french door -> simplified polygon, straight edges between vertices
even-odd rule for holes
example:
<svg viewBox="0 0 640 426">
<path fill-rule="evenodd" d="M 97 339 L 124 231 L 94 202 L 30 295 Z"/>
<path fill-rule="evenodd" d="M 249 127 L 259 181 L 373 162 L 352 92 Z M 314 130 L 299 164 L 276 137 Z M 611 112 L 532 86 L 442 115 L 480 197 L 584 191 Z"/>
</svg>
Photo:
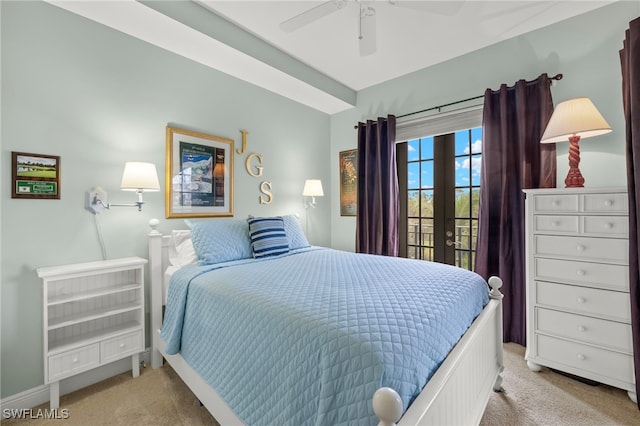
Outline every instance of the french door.
<svg viewBox="0 0 640 426">
<path fill-rule="evenodd" d="M 397 154 L 401 205 L 400 244 L 400 256 L 452 264 L 473 271 L 477 236 L 480 178 L 482 127 L 477 127 L 451 133 L 414 139 L 397 145 Z"/>
</svg>

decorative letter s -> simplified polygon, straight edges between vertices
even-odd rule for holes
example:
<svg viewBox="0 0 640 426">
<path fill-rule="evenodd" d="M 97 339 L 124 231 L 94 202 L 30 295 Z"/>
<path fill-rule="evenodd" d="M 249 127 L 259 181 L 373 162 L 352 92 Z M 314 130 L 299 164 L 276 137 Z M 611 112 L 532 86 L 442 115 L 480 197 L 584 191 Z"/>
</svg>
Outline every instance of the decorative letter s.
<svg viewBox="0 0 640 426">
<path fill-rule="evenodd" d="M 268 196 L 268 199 L 265 200 L 262 195 L 259 198 L 260 204 L 269 204 L 273 201 L 273 196 L 271 192 L 272 187 L 272 183 L 268 181 L 263 181 L 260 185 L 260 191 L 264 194 Z"/>
</svg>

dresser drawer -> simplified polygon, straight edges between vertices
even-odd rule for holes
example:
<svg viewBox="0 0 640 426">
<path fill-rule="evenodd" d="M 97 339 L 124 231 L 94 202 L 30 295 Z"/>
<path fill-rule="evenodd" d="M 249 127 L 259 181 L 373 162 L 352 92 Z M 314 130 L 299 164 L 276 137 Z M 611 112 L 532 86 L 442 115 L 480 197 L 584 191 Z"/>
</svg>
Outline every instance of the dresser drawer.
<svg viewBox="0 0 640 426">
<path fill-rule="evenodd" d="M 536 212 L 579 212 L 579 196 L 574 194 L 569 195 L 560 194 L 556 195 L 534 195 L 533 207 Z"/>
<path fill-rule="evenodd" d="M 534 215 L 534 233 L 546 232 L 547 233 L 555 233 L 572 234 L 577 235 L 579 231 L 579 220 L 578 216 L 570 216 Z"/>
<path fill-rule="evenodd" d="M 101 342 L 101 358 L 103 363 L 114 361 L 128 355 L 134 354 L 144 350 L 143 343 L 142 329 L 134 332 L 112 338 Z"/>
<path fill-rule="evenodd" d="M 575 369 L 614 379 L 622 382 L 633 383 L 633 360 L 632 356 L 594 347 L 587 345 L 542 335 L 536 335 L 537 345 L 537 350 L 539 357 L 559 363 Z"/>
<path fill-rule="evenodd" d="M 585 234 L 608 237 L 619 237 L 628 239 L 629 235 L 629 220 L 627 216 L 582 216 L 583 223 L 582 232 Z"/>
<path fill-rule="evenodd" d="M 536 235 L 534 238 L 534 254 L 562 258 L 588 261 L 615 262 L 623 264 L 628 264 L 628 241 L 622 239 L 600 238 L 578 237 L 543 235 Z"/>
<path fill-rule="evenodd" d="M 632 354 L 632 338 L 631 325 L 614 321 L 609 321 L 591 317 L 572 314 L 546 309 L 536 309 L 536 331 L 540 331 L 544 333 L 605 347 Z"/>
<path fill-rule="evenodd" d="M 593 263 L 567 260 L 561 260 L 546 258 L 534 258 L 534 274 L 536 279 L 567 283 L 571 283 L 602 287 L 613 290 L 629 292 L 629 271 L 628 266 L 622 265 Z"/>
<path fill-rule="evenodd" d="M 597 289 L 578 286 L 569 285 L 536 281 L 536 304 L 548 307 L 554 307 L 561 310 L 571 310 L 572 312 L 590 315 L 600 316 L 604 318 L 630 323 L 630 299 L 628 293 Z"/>
<path fill-rule="evenodd" d="M 50 382 L 59 380 L 63 378 L 97 366 L 100 362 L 100 357 L 99 344 L 97 343 L 48 357 L 48 379 Z"/>
<path fill-rule="evenodd" d="M 628 201 L 626 193 L 610 193 L 606 194 L 585 194 L 583 200 L 583 212 L 612 213 L 620 213 L 624 214 L 628 212 Z"/>
</svg>

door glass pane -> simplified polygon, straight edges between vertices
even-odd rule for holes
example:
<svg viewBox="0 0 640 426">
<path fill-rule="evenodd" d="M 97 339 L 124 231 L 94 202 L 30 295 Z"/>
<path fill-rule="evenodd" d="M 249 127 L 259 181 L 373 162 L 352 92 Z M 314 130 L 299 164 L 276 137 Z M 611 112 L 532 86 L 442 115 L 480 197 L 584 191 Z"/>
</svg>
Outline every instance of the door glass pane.
<svg viewBox="0 0 640 426">
<path fill-rule="evenodd" d="M 408 245 L 420 245 L 420 233 L 419 235 L 420 227 L 420 219 L 416 218 L 410 218 L 408 221 Z"/>
<path fill-rule="evenodd" d="M 421 200 L 421 205 L 420 216 L 424 218 L 433 218 L 434 213 L 433 204 L 433 190 L 425 190 L 421 191 L 422 195 Z"/>
<path fill-rule="evenodd" d="M 472 180 L 471 184 L 474 186 L 478 186 L 480 185 L 481 163 L 482 155 L 475 155 L 471 157 L 472 176 Z"/>
<path fill-rule="evenodd" d="M 471 210 L 471 191 L 467 188 L 457 188 L 456 191 L 456 217 L 469 217 Z"/>
<path fill-rule="evenodd" d="M 482 130 L 479 126 L 478 128 L 471 129 L 471 153 L 473 154 L 482 152 Z"/>
<path fill-rule="evenodd" d="M 434 150 L 433 146 L 434 142 L 434 138 L 432 137 L 421 138 L 421 150 L 420 159 L 422 160 L 433 159 L 434 157 Z"/>
<path fill-rule="evenodd" d="M 420 188 L 420 162 L 408 163 L 408 189 L 415 189 Z"/>
<path fill-rule="evenodd" d="M 420 159 L 419 155 L 420 151 L 419 150 L 419 146 L 420 140 L 418 139 L 413 139 L 415 140 L 408 141 L 407 144 L 407 153 L 408 161 L 416 161 Z"/>
<path fill-rule="evenodd" d="M 469 157 L 457 157 L 455 160 L 455 186 L 457 187 L 470 185 L 470 177 L 471 167 Z"/>
<path fill-rule="evenodd" d="M 420 208 L 419 203 L 419 197 L 420 191 L 416 190 L 411 190 L 413 191 L 408 191 L 407 213 L 409 218 L 419 217 Z"/>
<path fill-rule="evenodd" d="M 469 130 L 462 130 L 464 131 L 459 131 L 455 133 L 455 154 L 456 156 L 470 153 Z"/>
<path fill-rule="evenodd" d="M 421 243 L 423 246 L 433 248 L 434 244 L 433 233 L 433 219 L 426 219 L 422 221 L 421 231 L 422 231 L 421 235 L 422 241 Z"/>
<path fill-rule="evenodd" d="M 434 176 L 433 174 L 434 170 L 434 163 L 432 159 L 427 161 L 423 161 L 419 164 L 421 164 L 421 188 L 433 188 Z"/>
</svg>

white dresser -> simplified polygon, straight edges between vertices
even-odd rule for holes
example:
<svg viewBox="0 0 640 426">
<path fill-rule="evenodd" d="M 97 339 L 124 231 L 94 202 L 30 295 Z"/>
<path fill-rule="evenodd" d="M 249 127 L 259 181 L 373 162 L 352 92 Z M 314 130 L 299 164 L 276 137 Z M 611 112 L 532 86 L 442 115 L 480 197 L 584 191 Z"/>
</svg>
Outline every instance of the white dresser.
<svg viewBox="0 0 640 426">
<path fill-rule="evenodd" d="M 627 390 L 630 398 L 636 400 L 634 375 L 629 286 L 628 219 L 628 208 L 626 188 L 581 188 L 577 189 L 544 189 L 526 190 L 526 255 L 527 326 L 527 345 L 525 358 L 530 369 L 537 372 L 544 366 Z"/>
<path fill-rule="evenodd" d="M 144 350 L 145 335 L 144 310 L 144 266 L 148 260 L 136 257 L 40 268 L 36 271 L 43 284 L 44 370 L 44 383 L 50 385 L 50 407 L 55 410 L 59 405 L 59 380 L 131 356 L 133 377 L 139 376 L 139 353 Z"/>
</svg>

